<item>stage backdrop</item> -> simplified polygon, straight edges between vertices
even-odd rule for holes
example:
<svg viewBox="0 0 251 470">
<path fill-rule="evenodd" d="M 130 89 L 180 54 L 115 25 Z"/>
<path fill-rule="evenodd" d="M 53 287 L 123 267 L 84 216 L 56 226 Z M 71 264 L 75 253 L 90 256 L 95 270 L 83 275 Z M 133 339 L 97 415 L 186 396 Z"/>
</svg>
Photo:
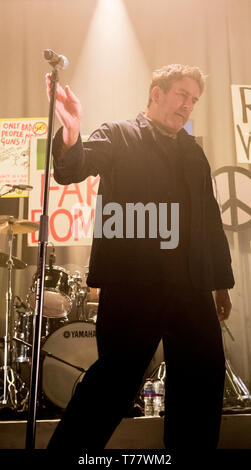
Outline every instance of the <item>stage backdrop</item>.
<svg viewBox="0 0 251 470">
<path fill-rule="evenodd" d="M 0 90 L 1 118 L 18 118 L 48 115 L 48 105 L 44 82 L 45 73 L 51 69 L 42 56 L 43 49 L 50 48 L 69 57 L 69 68 L 59 74 L 62 85 L 69 83 L 83 104 L 82 134 L 87 135 L 105 121 L 130 118 L 146 108 L 149 83 L 153 69 L 168 63 L 186 63 L 198 65 L 208 76 L 206 89 L 192 116 L 194 134 L 202 138 L 204 148 L 213 171 L 226 166 L 238 166 L 250 171 L 250 162 L 237 159 L 231 85 L 251 86 L 251 63 L 250 56 L 251 30 L 250 26 L 251 10 L 250 0 L 134 0 L 31 0 L 1 0 L 0 31 L 0 59 L 2 74 L 2 85 Z M 227 230 L 227 235 L 230 244 L 236 281 L 236 285 L 231 294 L 233 306 L 232 316 L 227 323 L 234 337 L 234 343 L 225 333 L 226 351 L 237 373 L 251 387 L 251 324 L 250 227 L 238 232 Z M 28 247 L 26 235 L 17 237 L 14 248 L 16 254 L 29 264 L 24 272 L 17 272 L 14 277 L 14 291 L 24 298 L 31 283 L 31 278 L 36 268 L 37 251 L 35 247 Z M 78 268 L 84 277 L 89 261 L 90 247 L 75 246 L 56 248 L 56 263 L 73 271 Z M 2 199 L 0 207 L 2 213 L 28 218 L 27 197 L 12 201 Z M 6 270 L 1 268 L 1 326 L 4 320 L 4 294 L 6 286 Z M 7 251 L 6 237 L 1 235 L 1 249 Z M 250 120 L 250 107 L 246 110 Z"/>
</svg>

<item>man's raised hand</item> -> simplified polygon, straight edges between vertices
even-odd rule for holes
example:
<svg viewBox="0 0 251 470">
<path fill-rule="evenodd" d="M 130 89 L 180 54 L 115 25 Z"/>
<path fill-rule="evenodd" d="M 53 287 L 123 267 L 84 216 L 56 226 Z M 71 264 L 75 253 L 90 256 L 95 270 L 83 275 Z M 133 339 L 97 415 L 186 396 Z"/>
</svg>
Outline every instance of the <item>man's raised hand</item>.
<svg viewBox="0 0 251 470">
<path fill-rule="evenodd" d="M 82 114 L 82 107 L 79 100 L 71 90 L 67 84 L 64 89 L 61 85 L 57 84 L 56 97 L 55 108 L 56 114 L 59 120 L 63 126 L 63 140 L 66 147 L 68 148 L 75 144 L 78 138 L 80 130 L 80 125 Z M 48 99 L 50 99 L 51 87 L 51 76 L 48 72 L 46 75 L 46 83 L 47 93 Z"/>
</svg>

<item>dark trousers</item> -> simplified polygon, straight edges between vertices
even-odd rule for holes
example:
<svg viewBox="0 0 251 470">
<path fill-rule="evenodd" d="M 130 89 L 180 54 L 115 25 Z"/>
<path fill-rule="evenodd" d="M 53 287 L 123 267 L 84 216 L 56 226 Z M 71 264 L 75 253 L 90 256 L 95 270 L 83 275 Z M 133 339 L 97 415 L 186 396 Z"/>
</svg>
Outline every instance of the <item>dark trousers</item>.
<svg viewBox="0 0 251 470">
<path fill-rule="evenodd" d="M 80 455 L 83 449 L 103 449 L 115 429 L 131 407 L 142 382 L 143 376 L 162 337 L 167 372 L 166 379 L 164 444 L 167 449 L 193 452 L 215 449 L 218 442 L 224 386 L 225 363 L 220 326 L 211 293 L 198 291 L 187 285 L 179 287 L 156 286 L 120 287 L 106 287 L 101 290 L 97 324 L 97 340 L 99 359 L 88 370 L 70 402 L 48 446 L 48 450 Z"/>
</svg>

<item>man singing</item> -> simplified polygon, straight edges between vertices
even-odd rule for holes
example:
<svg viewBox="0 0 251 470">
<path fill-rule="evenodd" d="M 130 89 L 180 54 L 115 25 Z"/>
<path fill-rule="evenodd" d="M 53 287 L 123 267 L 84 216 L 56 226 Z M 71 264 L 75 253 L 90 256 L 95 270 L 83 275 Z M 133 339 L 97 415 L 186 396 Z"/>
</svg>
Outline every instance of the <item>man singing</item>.
<svg viewBox="0 0 251 470">
<path fill-rule="evenodd" d="M 228 318 L 231 308 L 228 291 L 234 284 L 229 247 L 223 230 L 219 209 L 213 194 L 209 164 L 202 149 L 183 127 L 203 92 L 205 79 L 199 67 L 173 64 L 154 71 L 150 87 L 147 109 L 132 120 L 104 124 L 92 134 L 87 142 L 82 143 L 80 132 L 82 109 L 79 101 L 69 87 L 57 86 L 56 107 L 57 115 L 62 124 L 54 139 L 54 177 L 59 184 L 77 183 L 92 175 L 100 175 L 99 193 L 103 205 L 114 203 L 123 209 L 123 231 L 109 236 L 94 236 L 91 253 L 88 286 L 101 288 L 96 330 L 99 358 L 89 369 L 78 386 L 49 444 L 49 450 L 78 454 L 84 449 L 105 447 L 113 432 L 132 404 L 141 384 L 144 374 L 161 339 L 163 340 L 166 370 L 164 445 L 171 452 L 187 452 L 194 456 L 198 450 L 210 451 L 216 448 L 219 436 L 224 384 L 225 364 L 220 322 Z M 145 237 L 138 236 L 138 227 L 134 226 L 134 236 L 128 236 L 126 212 L 130 204 L 138 204 L 144 207 L 166 207 L 171 238 L 175 234 L 177 243 L 163 244 L 159 229 L 152 232 L 151 223 Z M 178 207 L 178 224 L 174 225 L 172 207 Z M 145 210 L 145 223 L 152 221 L 149 210 Z M 47 90 L 49 96 L 51 83 L 47 75 Z M 95 231 L 100 234 L 100 227 L 95 226 Z M 211 293 L 215 290 L 215 302 Z"/>
</svg>

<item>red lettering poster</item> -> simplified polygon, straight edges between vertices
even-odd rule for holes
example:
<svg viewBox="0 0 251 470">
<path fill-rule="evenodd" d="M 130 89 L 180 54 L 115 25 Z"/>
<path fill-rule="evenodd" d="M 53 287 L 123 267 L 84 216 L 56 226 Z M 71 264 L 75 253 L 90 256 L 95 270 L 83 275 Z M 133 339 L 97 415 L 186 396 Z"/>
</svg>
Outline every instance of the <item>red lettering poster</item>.
<svg viewBox="0 0 251 470">
<path fill-rule="evenodd" d="M 83 182 L 66 186 L 62 186 L 55 182 L 52 169 L 50 178 L 49 197 L 49 241 L 56 245 L 66 245 L 70 246 L 79 245 L 91 245 L 93 232 L 96 199 L 99 181 L 99 177 L 90 177 Z M 44 180 L 44 169 L 46 146 L 46 138 L 31 139 L 30 178 L 30 184 L 34 187 L 29 196 L 29 220 L 39 223 L 42 211 Z M 28 245 L 33 246 L 37 245 L 38 239 L 38 232 L 34 232 L 28 236 Z"/>
</svg>

